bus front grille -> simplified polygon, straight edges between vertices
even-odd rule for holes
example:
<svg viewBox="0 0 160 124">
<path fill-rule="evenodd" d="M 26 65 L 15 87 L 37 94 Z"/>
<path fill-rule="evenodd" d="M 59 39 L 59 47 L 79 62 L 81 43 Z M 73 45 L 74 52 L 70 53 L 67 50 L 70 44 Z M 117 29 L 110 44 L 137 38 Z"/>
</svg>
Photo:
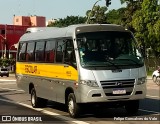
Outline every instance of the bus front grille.
<svg viewBox="0 0 160 124">
<path fill-rule="evenodd" d="M 132 93 L 135 81 L 135 79 L 129 79 L 125 80 L 114 80 L 100 81 L 102 87 L 107 97 L 108 96 L 117 96 L 126 95 L 130 95 Z M 122 94 L 115 94 L 114 95 L 113 90 L 119 90 L 117 89 L 124 90 L 125 90 L 126 93 Z"/>
</svg>

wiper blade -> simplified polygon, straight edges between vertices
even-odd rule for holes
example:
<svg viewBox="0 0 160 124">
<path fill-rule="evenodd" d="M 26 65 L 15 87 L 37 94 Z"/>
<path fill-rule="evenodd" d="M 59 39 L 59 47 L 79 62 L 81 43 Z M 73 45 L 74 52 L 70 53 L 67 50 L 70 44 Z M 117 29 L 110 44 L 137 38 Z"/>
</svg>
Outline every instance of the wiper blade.
<svg viewBox="0 0 160 124">
<path fill-rule="evenodd" d="M 104 67 L 104 65 L 94 64 L 93 63 L 90 65 L 86 64 L 89 62 L 85 62 L 84 61 L 83 66 L 88 67 L 94 67 L 92 66 L 97 67 Z M 117 69 L 119 70 L 120 69 L 119 66 L 116 65 L 112 62 L 108 60 L 104 61 L 107 62 L 113 66 Z"/>
<path fill-rule="evenodd" d="M 125 60 L 133 62 L 138 65 L 142 65 L 141 64 L 134 60 L 130 59 L 126 59 L 122 58 L 124 59 L 115 59 L 118 60 Z"/>
<path fill-rule="evenodd" d="M 112 65 L 117 69 L 120 69 L 119 66 L 115 65 L 114 63 L 109 60 L 106 60 L 106 62 L 110 63 Z"/>
</svg>

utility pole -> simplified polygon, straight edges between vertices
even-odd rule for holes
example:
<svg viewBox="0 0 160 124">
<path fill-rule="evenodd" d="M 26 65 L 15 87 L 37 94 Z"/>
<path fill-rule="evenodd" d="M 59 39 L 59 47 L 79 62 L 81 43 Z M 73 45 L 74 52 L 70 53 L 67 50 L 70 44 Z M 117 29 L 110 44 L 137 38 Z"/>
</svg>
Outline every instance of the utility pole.
<svg viewBox="0 0 160 124">
<path fill-rule="evenodd" d="M 4 52 L 4 58 L 6 58 L 6 41 L 7 43 L 6 39 L 7 29 L 7 25 L 5 25 L 5 32 L 4 45 L 5 49 Z"/>
</svg>

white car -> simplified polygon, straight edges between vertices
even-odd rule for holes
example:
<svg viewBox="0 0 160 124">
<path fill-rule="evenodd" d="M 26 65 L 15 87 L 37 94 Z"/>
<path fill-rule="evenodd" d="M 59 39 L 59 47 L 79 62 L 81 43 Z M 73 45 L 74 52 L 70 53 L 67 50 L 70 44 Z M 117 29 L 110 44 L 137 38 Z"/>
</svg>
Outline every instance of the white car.
<svg viewBox="0 0 160 124">
<path fill-rule="evenodd" d="M 156 82 L 158 77 L 160 77 L 160 72 L 157 70 L 155 70 L 152 74 L 152 79 L 155 83 Z"/>
</svg>

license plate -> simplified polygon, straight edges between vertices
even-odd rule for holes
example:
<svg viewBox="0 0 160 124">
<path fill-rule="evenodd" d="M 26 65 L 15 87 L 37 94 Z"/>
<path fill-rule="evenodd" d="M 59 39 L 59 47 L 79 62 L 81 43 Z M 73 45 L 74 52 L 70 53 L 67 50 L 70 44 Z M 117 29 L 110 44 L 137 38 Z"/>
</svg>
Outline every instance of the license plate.
<svg viewBox="0 0 160 124">
<path fill-rule="evenodd" d="M 126 94 L 126 90 L 124 89 L 114 89 L 112 93 L 115 94 Z"/>
</svg>

